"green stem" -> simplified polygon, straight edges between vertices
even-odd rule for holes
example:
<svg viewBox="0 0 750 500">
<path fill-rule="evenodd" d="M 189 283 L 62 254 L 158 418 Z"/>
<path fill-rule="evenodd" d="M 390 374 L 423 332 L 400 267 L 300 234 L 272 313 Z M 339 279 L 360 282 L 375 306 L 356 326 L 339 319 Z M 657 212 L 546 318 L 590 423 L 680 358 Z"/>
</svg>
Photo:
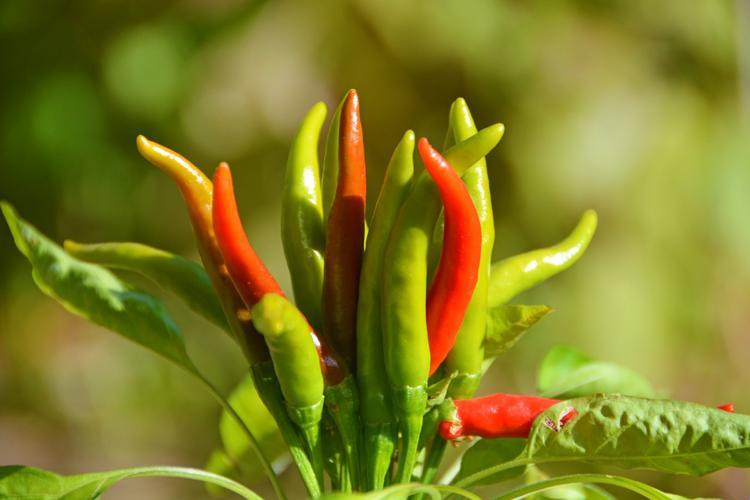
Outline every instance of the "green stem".
<svg viewBox="0 0 750 500">
<path fill-rule="evenodd" d="M 363 454 L 362 461 L 364 465 L 364 485 L 366 491 L 382 489 L 389 474 L 392 459 L 395 448 L 395 426 L 391 423 L 383 423 L 381 424 L 363 425 Z"/>
<path fill-rule="evenodd" d="M 206 386 L 210 392 L 224 409 L 238 424 L 246 436 L 251 449 L 260 461 L 265 473 L 269 479 L 276 495 L 281 500 L 285 500 L 286 496 L 279 482 L 278 477 L 274 471 L 270 462 L 261 449 L 254 435 L 245 422 L 228 401 L 208 379 L 196 370 L 195 374 Z"/>
<path fill-rule="evenodd" d="M 359 441 L 360 437 L 359 414 L 359 407 L 357 389 L 352 376 L 347 376 L 342 382 L 334 386 L 327 387 L 325 391 L 325 401 L 330 414 L 340 435 L 346 459 L 351 485 L 355 489 L 359 489 L 361 485 L 360 463 L 359 459 L 360 451 Z"/>
<path fill-rule="evenodd" d="M 319 480 L 306 453 L 304 444 L 288 414 L 281 390 L 271 364 L 261 363 L 252 367 L 252 375 L 259 395 L 276 422 L 287 445 L 310 497 L 316 498 L 321 495 Z"/>
<path fill-rule="evenodd" d="M 430 484 L 436 475 L 446 449 L 447 441 L 440 436 L 436 435 L 427 453 L 421 479 L 421 483 Z"/>
<path fill-rule="evenodd" d="M 233 492 L 242 497 L 249 500 L 263 500 L 261 497 L 243 485 L 228 478 L 210 472 L 197 469 L 169 466 L 152 466 L 150 467 L 140 467 L 121 470 L 122 475 L 117 480 L 136 478 L 153 477 L 169 477 L 189 479 L 204 482 L 211 483 Z M 112 482 L 106 482 L 107 486 Z"/>
<path fill-rule="evenodd" d="M 669 500 L 669 496 L 658 490 L 648 485 L 627 478 L 615 476 L 596 474 L 574 474 L 545 480 L 511 490 L 495 498 L 495 500 L 513 500 L 562 485 L 584 483 L 594 483 L 607 484 L 620 487 L 635 492 L 646 498 L 656 500 Z"/>
</svg>

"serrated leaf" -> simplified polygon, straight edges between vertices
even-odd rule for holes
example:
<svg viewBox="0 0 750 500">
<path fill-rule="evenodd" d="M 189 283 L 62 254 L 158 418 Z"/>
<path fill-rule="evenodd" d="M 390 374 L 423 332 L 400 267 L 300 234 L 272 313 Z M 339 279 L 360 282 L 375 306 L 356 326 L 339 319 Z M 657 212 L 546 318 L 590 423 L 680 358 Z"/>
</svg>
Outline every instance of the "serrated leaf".
<svg viewBox="0 0 750 500">
<path fill-rule="evenodd" d="M 571 348 L 563 346 L 559 346 L 552 349 L 545 358 L 540 366 L 538 378 L 538 393 L 545 397 L 564 399 L 591 395 L 599 393 L 615 393 L 643 397 L 652 397 L 655 393 L 650 383 L 641 375 L 627 368 L 612 363 L 596 361 L 585 355 Z"/>
<path fill-rule="evenodd" d="M 31 262 L 33 279 L 42 291 L 59 302 L 69 311 L 117 333 L 161 355 L 193 373 L 197 371 L 187 354 L 184 340 L 178 328 L 160 301 L 152 296 L 124 283 L 108 270 L 100 266 L 83 262 L 69 255 L 59 246 L 50 240 L 21 218 L 9 204 L 2 202 L 1 207 L 19 250 Z"/>
<path fill-rule="evenodd" d="M 229 396 L 229 403 L 252 431 L 263 453 L 272 463 L 277 473 L 284 469 L 289 463 L 286 446 L 276 423 L 261 400 L 256 390 L 251 377 L 247 375 Z M 263 480 L 265 473 L 257 456 L 250 447 L 246 434 L 233 417 L 225 411 L 220 418 L 219 429 L 223 450 L 217 450 L 212 454 L 206 467 L 208 471 L 246 481 L 249 485 Z"/>
<path fill-rule="evenodd" d="M 461 467 L 453 482 L 457 482 L 475 473 L 486 469 L 491 466 L 511 461 L 520 455 L 526 444 L 526 439 L 514 438 L 510 439 L 480 439 L 464 453 L 461 459 Z M 488 485 L 518 477 L 524 473 L 525 465 L 505 470 L 487 477 L 476 483 L 478 485 Z"/>
<path fill-rule="evenodd" d="M 487 321 L 485 343 L 485 358 L 498 356 L 512 347 L 528 329 L 552 311 L 551 307 L 544 305 L 512 305 L 502 305 L 490 308 L 487 313 Z"/>
<path fill-rule="evenodd" d="M 750 416 L 732 413 L 692 403 L 621 396 L 598 395 L 558 403 L 545 411 L 534 422 L 523 457 L 536 463 L 560 461 L 576 461 L 595 462 L 626 468 L 643 468 L 672 473 L 701 475 L 727 467 L 750 467 Z M 560 422 L 563 416 L 572 406 L 578 415 L 560 428 L 548 422 Z"/>
<path fill-rule="evenodd" d="M 40 500 L 92 500 L 100 498 L 106 490 L 121 480 L 140 477 L 175 477 L 210 482 L 236 493 L 247 499 L 261 499 L 255 493 L 240 484 L 223 477 L 202 470 L 167 466 L 134 468 L 67 476 L 60 475 L 36 468 L 17 465 L 0 467 L 0 498 L 7 499 Z"/>
<path fill-rule="evenodd" d="M 83 244 L 70 241 L 65 241 L 64 248 L 68 253 L 81 260 L 114 269 L 120 269 L 135 272 L 151 280 L 161 287 L 177 295 L 190 309 L 227 332 L 229 328 L 225 316 L 207 273 L 200 264 L 172 253 L 143 244 L 130 242 L 116 242 L 92 244 Z"/>
</svg>

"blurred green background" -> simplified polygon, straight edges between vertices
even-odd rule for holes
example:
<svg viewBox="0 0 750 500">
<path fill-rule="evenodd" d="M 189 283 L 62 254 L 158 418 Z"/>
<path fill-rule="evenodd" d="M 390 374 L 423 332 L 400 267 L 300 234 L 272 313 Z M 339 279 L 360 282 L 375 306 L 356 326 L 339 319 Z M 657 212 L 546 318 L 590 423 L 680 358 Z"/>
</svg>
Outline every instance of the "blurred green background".
<svg viewBox="0 0 750 500">
<path fill-rule="evenodd" d="M 750 101 L 749 4 L 715 0 L 446 1 L 248 2 L 237 0 L 112 1 L 6 0 L 0 3 L 0 197 L 14 204 L 22 215 L 58 241 L 140 241 L 195 258 L 191 231 L 180 196 L 168 179 L 138 156 L 134 138 L 140 132 L 186 155 L 209 173 L 222 160 L 232 164 L 248 234 L 259 253 L 290 292 L 279 234 L 279 201 L 288 145 L 302 115 L 319 99 L 333 107 L 345 90 L 356 87 L 361 95 L 372 202 L 390 152 L 407 127 L 440 144 L 452 99 L 465 96 L 480 126 L 503 121 L 507 135 L 489 159 L 497 229 L 495 259 L 560 240 L 589 206 L 600 212 L 600 229 L 585 257 L 571 270 L 518 300 L 549 304 L 557 311 L 493 366 L 485 390 L 533 391 L 536 365 L 549 347 L 562 342 L 643 372 L 666 395 L 713 405 L 734 402 L 740 412 L 750 413 L 750 144 L 747 123 Z M 23 463 L 66 473 L 160 462 L 201 467 L 217 442 L 217 405 L 195 382 L 146 351 L 69 314 L 35 288 L 5 226 L 0 231 L 0 464 Z M 165 297 L 201 366 L 228 391 L 245 369 L 237 350 L 216 329 Z M 681 494 L 747 498 L 750 474 L 736 469 L 697 479 L 638 473 L 658 486 Z M 206 494 L 199 484 L 170 480 L 140 480 L 115 487 L 110 498 L 200 498 Z"/>
</svg>

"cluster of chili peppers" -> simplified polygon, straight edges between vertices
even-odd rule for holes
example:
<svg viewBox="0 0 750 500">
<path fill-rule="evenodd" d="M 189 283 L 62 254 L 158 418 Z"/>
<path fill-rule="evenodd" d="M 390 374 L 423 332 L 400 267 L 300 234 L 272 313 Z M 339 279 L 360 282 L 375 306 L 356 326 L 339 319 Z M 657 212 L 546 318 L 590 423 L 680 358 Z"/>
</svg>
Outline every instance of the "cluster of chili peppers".
<svg viewBox="0 0 750 500">
<path fill-rule="evenodd" d="M 415 134 L 407 130 L 393 153 L 371 218 L 366 219 L 366 165 L 358 94 L 348 91 L 330 123 L 321 173 L 317 148 L 326 114 L 325 104 L 317 103 L 304 119 L 290 151 L 284 184 L 282 208 L 282 241 L 296 299 L 293 305 L 253 249 L 244 232 L 235 199 L 230 166 L 220 163 L 211 181 L 185 158 L 141 136 L 137 139 L 141 155 L 171 176 L 182 191 L 198 241 L 201 258 L 216 290 L 233 335 L 247 356 L 258 393 L 276 420 L 311 497 L 320 496 L 327 473 L 332 488 L 343 491 L 379 489 L 391 483 L 412 481 L 421 449 L 428 447 L 421 480 L 431 480 L 447 440 L 473 436 L 489 438 L 526 435 L 535 417 L 557 400 L 500 394 L 474 399 L 485 361 L 484 344 L 488 307 L 497 305 L 572 264 L 584 251 L 596 227 L 596 215 L 589 211 L 571 236 L 556 246 L 491 263 L 494 227 L 485 156 L 499 143 L 505 129 L 499 123 L 478 131 L 462 98 L 451 106 L 448 135 L 441 154 L 423 137 L 416 145 L 425 170 L 416 174 L 414 166 Z M 446 401 L 440 406 L 428 405 L 428 385 L 438 380 L 449 380 Z"/>
</svg>

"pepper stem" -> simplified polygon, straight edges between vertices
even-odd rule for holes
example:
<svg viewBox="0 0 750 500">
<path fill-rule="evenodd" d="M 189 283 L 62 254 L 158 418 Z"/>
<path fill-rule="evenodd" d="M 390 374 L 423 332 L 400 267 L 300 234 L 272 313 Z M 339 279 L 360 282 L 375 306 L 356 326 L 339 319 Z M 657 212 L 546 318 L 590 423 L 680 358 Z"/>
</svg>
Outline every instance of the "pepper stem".
<svg viewBox="0 0 750 500">
<path fill-rule="evenodd" d="M 392 423 L 377 424 L 365 425 L 363 430 L 364 440 L 364 484 L 365 491 L 377 490 L 383 488 L 390 470 L 391 462 L 395 448 L 395 429 Z"/>
<path fill-rule="evenodd" d="M 394 404 L 399 420 L 399 426 L 401 434 L 399 452 L 399 460 L 396 478 L 396 483 L 405 483 L 410 482 L 418 453 L 419 438 L 422 426 L 424 413 L 428 397 L 425 385 L 416 387 L 406 387 L 394 391 Z"/>
<path fill-rule="evenodd" d="M 332 417 L 340 435 L 346 458 L 352 487 L 357 490 L 361 485 L 360 463 L 359 456 L 360 452 L 359 439 L 359 407 L 357 391 L 353 378 L 349 374 L 343 381 L 336 385 L 325 388 L 326 404 L 329 412 Z"/>
</svg>

